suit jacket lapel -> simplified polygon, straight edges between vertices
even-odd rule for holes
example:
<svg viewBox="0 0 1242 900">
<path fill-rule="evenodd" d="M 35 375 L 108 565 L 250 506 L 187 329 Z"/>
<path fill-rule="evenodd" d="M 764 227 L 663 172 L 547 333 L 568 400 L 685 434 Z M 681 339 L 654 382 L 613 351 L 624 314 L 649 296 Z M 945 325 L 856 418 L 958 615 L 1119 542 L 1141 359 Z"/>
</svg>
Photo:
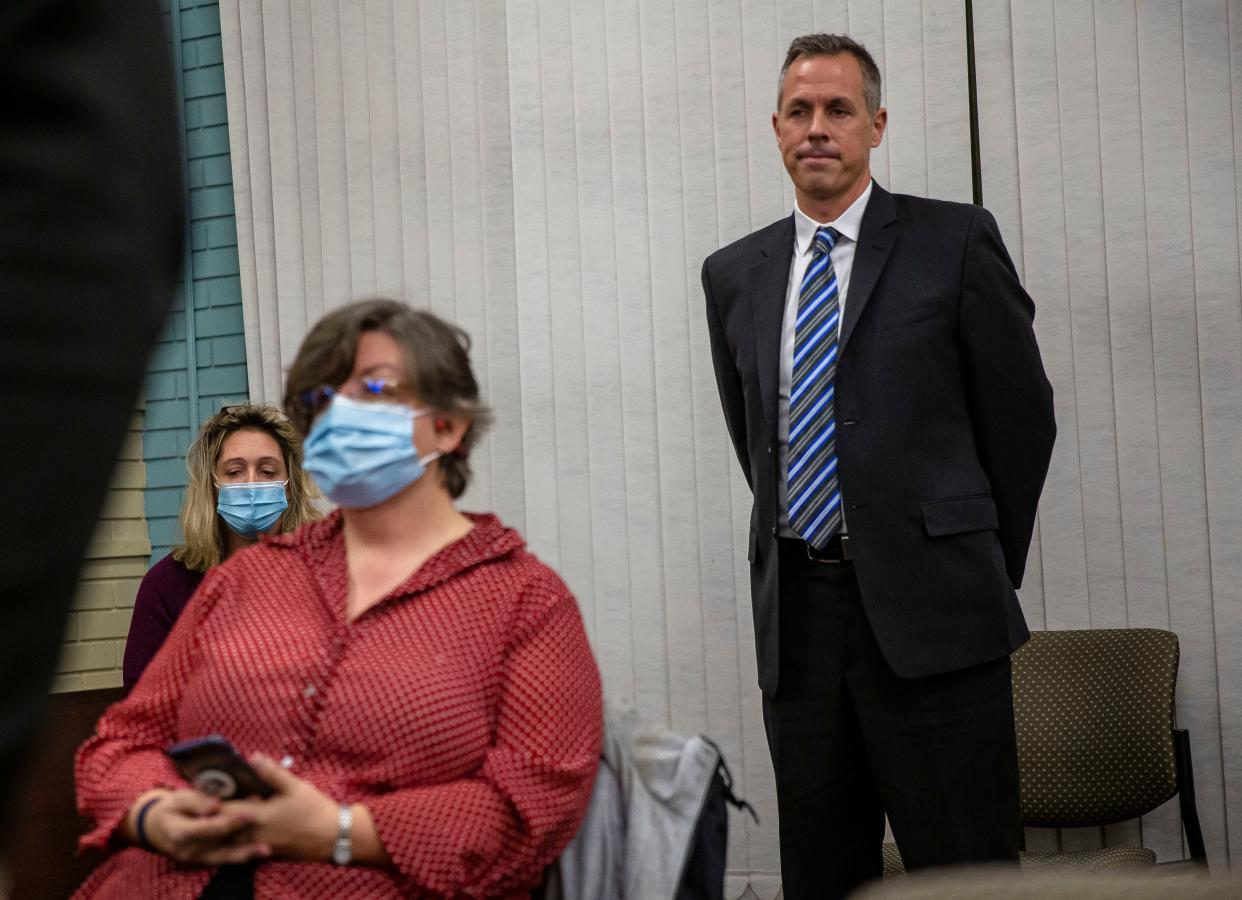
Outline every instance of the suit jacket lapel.
<svg viewBox="0 0 1242 900">
<path fill-rule="evenodd" d="M 863 312 L 887 260 L 896 237 L 896 210 L 892 195 L 873 182 L 872 193 L 863 216 L 846 296 L 844 317 L 841 328 L 840 355 L 844 355 L 850 337 Z"/>
<path fill-rule="evenodd" d="M 750 270 L 750 298 L 754 323 L 756 346 L 756 363 L 764 409 L 766 413 L 770 443 L 776 441 L 781 332 L 794 244 L 794 226 L 792 215 L 783 222 L 785 227 L 774 230 L 771 238 L 760 249 L 760 258 Z"/>
</svg>

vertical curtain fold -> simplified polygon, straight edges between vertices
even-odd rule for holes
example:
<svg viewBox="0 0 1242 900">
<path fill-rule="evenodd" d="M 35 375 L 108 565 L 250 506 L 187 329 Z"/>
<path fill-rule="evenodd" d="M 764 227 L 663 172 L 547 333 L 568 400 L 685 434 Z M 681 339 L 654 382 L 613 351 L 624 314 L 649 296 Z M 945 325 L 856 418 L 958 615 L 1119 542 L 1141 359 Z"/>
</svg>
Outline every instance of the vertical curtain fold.
<svg viewBox="0 0 1242 900">
<path fill-rule="evenodd" d="M 1202 3 L 1025 1 L 974 3 L 985 203 L 994 210 L 1038 309 L 1036 327 L 1057 396 L 1058 441 L 1039 516 L 1039 555 L 1031 559 L 1022 600 L 1031 618 L 1049 628 L 1125 626 L 1171 628 L 1180 638 L 1179 725 L 1191 731 L 1199 811 L 1213 865 L 1226 863 L 1238 846 L 1242 757 L 1238 693 L 1242 683 L 1238 649 L 1242 483 L 1235 466 L 1242 453 L 1242 290 L 1239 279 L 1235 98 L 1242 86 L 1236 61 L 1242 5 L 1235 0 Z M 1176 800 L 1134 824 L 1033 835 L 1032 845 L 1083 847 L 1140 839 L 1163 859 L 1182 856 L 1182 832 Z"/>
</svg>

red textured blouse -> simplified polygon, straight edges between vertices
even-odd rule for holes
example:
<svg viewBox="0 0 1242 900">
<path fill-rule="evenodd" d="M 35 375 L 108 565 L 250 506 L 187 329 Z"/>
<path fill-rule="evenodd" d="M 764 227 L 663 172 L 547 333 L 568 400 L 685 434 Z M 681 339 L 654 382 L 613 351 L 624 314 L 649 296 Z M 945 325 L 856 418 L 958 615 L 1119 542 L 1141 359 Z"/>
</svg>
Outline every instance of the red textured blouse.
<svg viewBox="0 0 1242 900">
<path fill-rule="evenodd" d="M 264 898 L 525 897 L 576 830 L 589 799 L 602 738 L 602 704 L 599 674 L 573 597 L 559 578 L 525 549 L 522 538 L 491 515 L 473 516 L 474 529 L 433 556 L 402 585 L 351 623 L 346 619 L 347 571 L 340 517 L 338 513 L 290 534 L 267 538 L 211 571 L 132 693 L 106 712 L 76 758 L 78 807 L 96 826 L 80 840 L 83 847 L 107 846 L 136 796 L 156 786 L 185 786 L 162 751 L 175 742 L 212 733 L 224 734 L 241 752 L 293 757 L 292 771 L 336 800 L 367 805 L 393 868 L 270 860 L 258 866 L 256 895 Z M 166 857 L 131 846 L 120 850 L 89 876 L 76 897 L 195 899 L 215 870 L 180 866 Z"/>
</svg>

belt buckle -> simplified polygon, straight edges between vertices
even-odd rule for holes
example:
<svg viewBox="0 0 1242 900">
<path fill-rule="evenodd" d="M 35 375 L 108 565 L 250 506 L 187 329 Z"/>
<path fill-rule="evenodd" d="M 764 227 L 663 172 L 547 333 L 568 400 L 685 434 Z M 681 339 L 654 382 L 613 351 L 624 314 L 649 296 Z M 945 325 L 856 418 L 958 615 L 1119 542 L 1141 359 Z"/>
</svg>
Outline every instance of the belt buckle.
<svg viewBox="0 0 1242 900">
<path fill-rule="evenodd" d="M 813 547 L 809 543 L 805 544 L 805 548 L 808 558 L 813 562 L 823 565 L 837 565 L 853 559 L 849 544 L 849 538 L 847 534 L 841 534 L 834 537 L 838 542 L 840 549 L 840 558 L 827 558 L 817 557 L 812 554 Z"/>
</svg>

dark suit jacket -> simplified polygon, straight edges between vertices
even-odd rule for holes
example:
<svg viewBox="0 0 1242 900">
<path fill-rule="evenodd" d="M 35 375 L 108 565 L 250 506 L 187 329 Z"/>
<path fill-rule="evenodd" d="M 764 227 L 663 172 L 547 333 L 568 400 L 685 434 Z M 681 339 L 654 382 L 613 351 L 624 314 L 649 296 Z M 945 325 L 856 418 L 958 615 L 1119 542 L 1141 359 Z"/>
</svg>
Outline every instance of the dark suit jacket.
<svg viewBox="0 0 1242 900">
<path fill-rule="evenodd" d="M 1033 303 L 1021 286 L 992 216 L 980 207 L 888 193 L 875 184 L 861 226 L 846 297 L 835 389 L 838 471 L 858 583 L 873 632 L 891 668 L 905 678 L 962 669 L 1008 654 L 1029 636 L 1017 597 L 1055 432 L 1051 394 L 1032 330 Z M 702 274 L 714 367 L 729 434 L 754 497 L 748 547 L 760 686 L 766 694 L 776 694 L 779 669 L 777 398 L 781 325 L 794 244 L 792 215 L 708 256 Z"/>
</svg>

